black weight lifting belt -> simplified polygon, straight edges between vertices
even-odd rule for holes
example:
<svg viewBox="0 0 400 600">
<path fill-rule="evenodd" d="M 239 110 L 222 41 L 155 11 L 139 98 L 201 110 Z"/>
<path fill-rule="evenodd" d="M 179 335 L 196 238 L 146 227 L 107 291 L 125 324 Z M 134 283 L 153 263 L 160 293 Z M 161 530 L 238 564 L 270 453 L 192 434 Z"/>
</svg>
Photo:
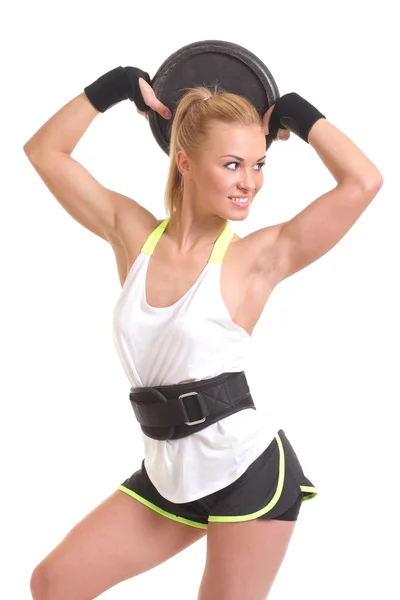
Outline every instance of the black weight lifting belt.
<svg viewBox="0 0 400 600">
<path fill-rule="evenodd" d="M 250 393 L 245 374 L 242 372 L 224 373 L 212 378 L 191 382 L 173 385 L 131 388 L 129 398 L 137 420 L 140 424 L 143 433 L 151 438 L 161 440 L 182 438 L 201 430 L 226 417 L 247 408 L 256 408 Z"/>
</svg>

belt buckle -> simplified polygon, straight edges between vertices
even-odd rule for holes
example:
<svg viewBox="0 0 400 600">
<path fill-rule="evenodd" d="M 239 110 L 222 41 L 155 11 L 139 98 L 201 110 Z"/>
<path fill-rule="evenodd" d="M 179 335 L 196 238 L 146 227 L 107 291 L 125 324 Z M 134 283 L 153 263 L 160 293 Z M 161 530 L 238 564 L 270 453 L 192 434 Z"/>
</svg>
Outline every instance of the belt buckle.
<svg viewBox="0 0 400 600">
<path fill-rule="evenodd" d="M 190 426 L 204 422 L 206 419 L 206 417 L 196 421 L 191 421 L 185 422 L 185 424 Z M 178 397 L 178 399 L 181 399 L 188 396 L 194 395 L 198 395 L 198 393 L 196 392 L 188 392 L 190 393 L 183 394 Z M 186 415 L 187 415 L 187 411 L 182 401 L 181 404 L 181 405 Z"/>
</svg>

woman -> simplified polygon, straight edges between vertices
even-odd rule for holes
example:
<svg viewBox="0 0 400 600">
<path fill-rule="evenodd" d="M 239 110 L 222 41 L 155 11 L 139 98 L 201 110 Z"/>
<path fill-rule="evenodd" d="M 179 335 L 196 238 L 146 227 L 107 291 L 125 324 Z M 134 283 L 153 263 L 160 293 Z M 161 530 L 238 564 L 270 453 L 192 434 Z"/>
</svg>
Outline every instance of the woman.
<svg viewBox="0 0 400 600">
<path fill-rule="evenodd" d="M 119 486 L 118 490 L 86 516 L 34 570 L 31 581 L 32 598 L 83 599 L 94 598 L 117 583 L 147 571 L 183 550 L 207 533 L 207 558 L 198 600 L 266 599 L 287 550 L 302 501 L 316 496 L 316 489 L 304 474 L 299 461 L 284 432 L 274 424 L 260 422 L 244 377 L 244 362 L 251 335 L 271 293 L 279 282 L 321 257 L 341 239 L 375 197 L 383 182 L 379 171 L 357 147 L 309 103 L 296 94 L 285 94 L 261 119 L 252 105 L 242 97 L 195 88 L 182 97 L 173 118 L 170 151 L 170 166 L 165 199 L 169 218 L 159 221 L 135 201 L 101 186 L 70 154 L 95 117 L 123 99 L 131 99 L 144 116 L 149 106 L 168 119 L 170 110 L 155 98 L 148 74 L 132 67 L 119 67 L 101 77 L 60 110 L 23 147 L 29 159 L 54 196 L 78 222 L 113 245 L 122 288 L 114 313 L 114 336 L 117 350 L 131 384 L 131 402 L 143 432 L 145 455 L 141 468 Z M 244 220 L 257 193 L 261 189 L 266 150 L 266 134 L 273 133 L 279 139 L 289 139 L 289 128 L 312 146 L 338 183 L 288 222 L 260 229 L 242 239 L 230 230 L 229 220 Z M 179 425 L 167 411 L 161 424 L 161 409 L 170 409 L 178 395 L 188 415 Z M 151 415 L 150 404 L 159 403 Z"/>
</svg>

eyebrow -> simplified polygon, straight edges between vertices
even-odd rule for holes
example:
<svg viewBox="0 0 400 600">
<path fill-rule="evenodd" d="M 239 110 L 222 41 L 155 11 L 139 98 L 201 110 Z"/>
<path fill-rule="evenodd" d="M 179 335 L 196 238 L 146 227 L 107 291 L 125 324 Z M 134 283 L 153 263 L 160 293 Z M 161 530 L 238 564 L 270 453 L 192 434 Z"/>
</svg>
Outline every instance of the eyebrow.
<svg viewBox="0 0 400 600">
<path fill-rule="evenodd" d="M 235 158 L 240 161 L 243 162 L 244 160 L 243 158 L 235 155 L 224 155 L 219 158 L 226 157 L 231 157 Z M 255 162 L 258 162 L 266 158 L 266 155 L 263 156 Z"/>
</svg>

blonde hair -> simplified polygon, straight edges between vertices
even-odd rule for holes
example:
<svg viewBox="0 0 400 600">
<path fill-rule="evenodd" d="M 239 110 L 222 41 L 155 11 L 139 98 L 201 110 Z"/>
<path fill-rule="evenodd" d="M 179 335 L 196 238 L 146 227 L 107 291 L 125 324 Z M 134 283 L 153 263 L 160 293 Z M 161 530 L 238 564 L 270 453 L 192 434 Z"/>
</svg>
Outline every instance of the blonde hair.
<svg viewBox="0 0 400 600">
<path fill-rule="evenodd" d="M 262 127 L 262 120 L 255 107 L 244 97 L 231 93 L 220 91 L 217 87 L 212 91 L 205 87 L 198 87 L 190 89 L 179 101 L 173 120 L 170 141 L 170 163 L 164 198 L 164 205 L 169 218 L 174 214 L 179 218 L 183 197 L 183 179 L 176 162 L 177 153 L 182 149 L 189 156 L 193 157 L 206 135 L 212 120 L 244 126 L 252 126 L 256 125 Z"/>
</svg>

